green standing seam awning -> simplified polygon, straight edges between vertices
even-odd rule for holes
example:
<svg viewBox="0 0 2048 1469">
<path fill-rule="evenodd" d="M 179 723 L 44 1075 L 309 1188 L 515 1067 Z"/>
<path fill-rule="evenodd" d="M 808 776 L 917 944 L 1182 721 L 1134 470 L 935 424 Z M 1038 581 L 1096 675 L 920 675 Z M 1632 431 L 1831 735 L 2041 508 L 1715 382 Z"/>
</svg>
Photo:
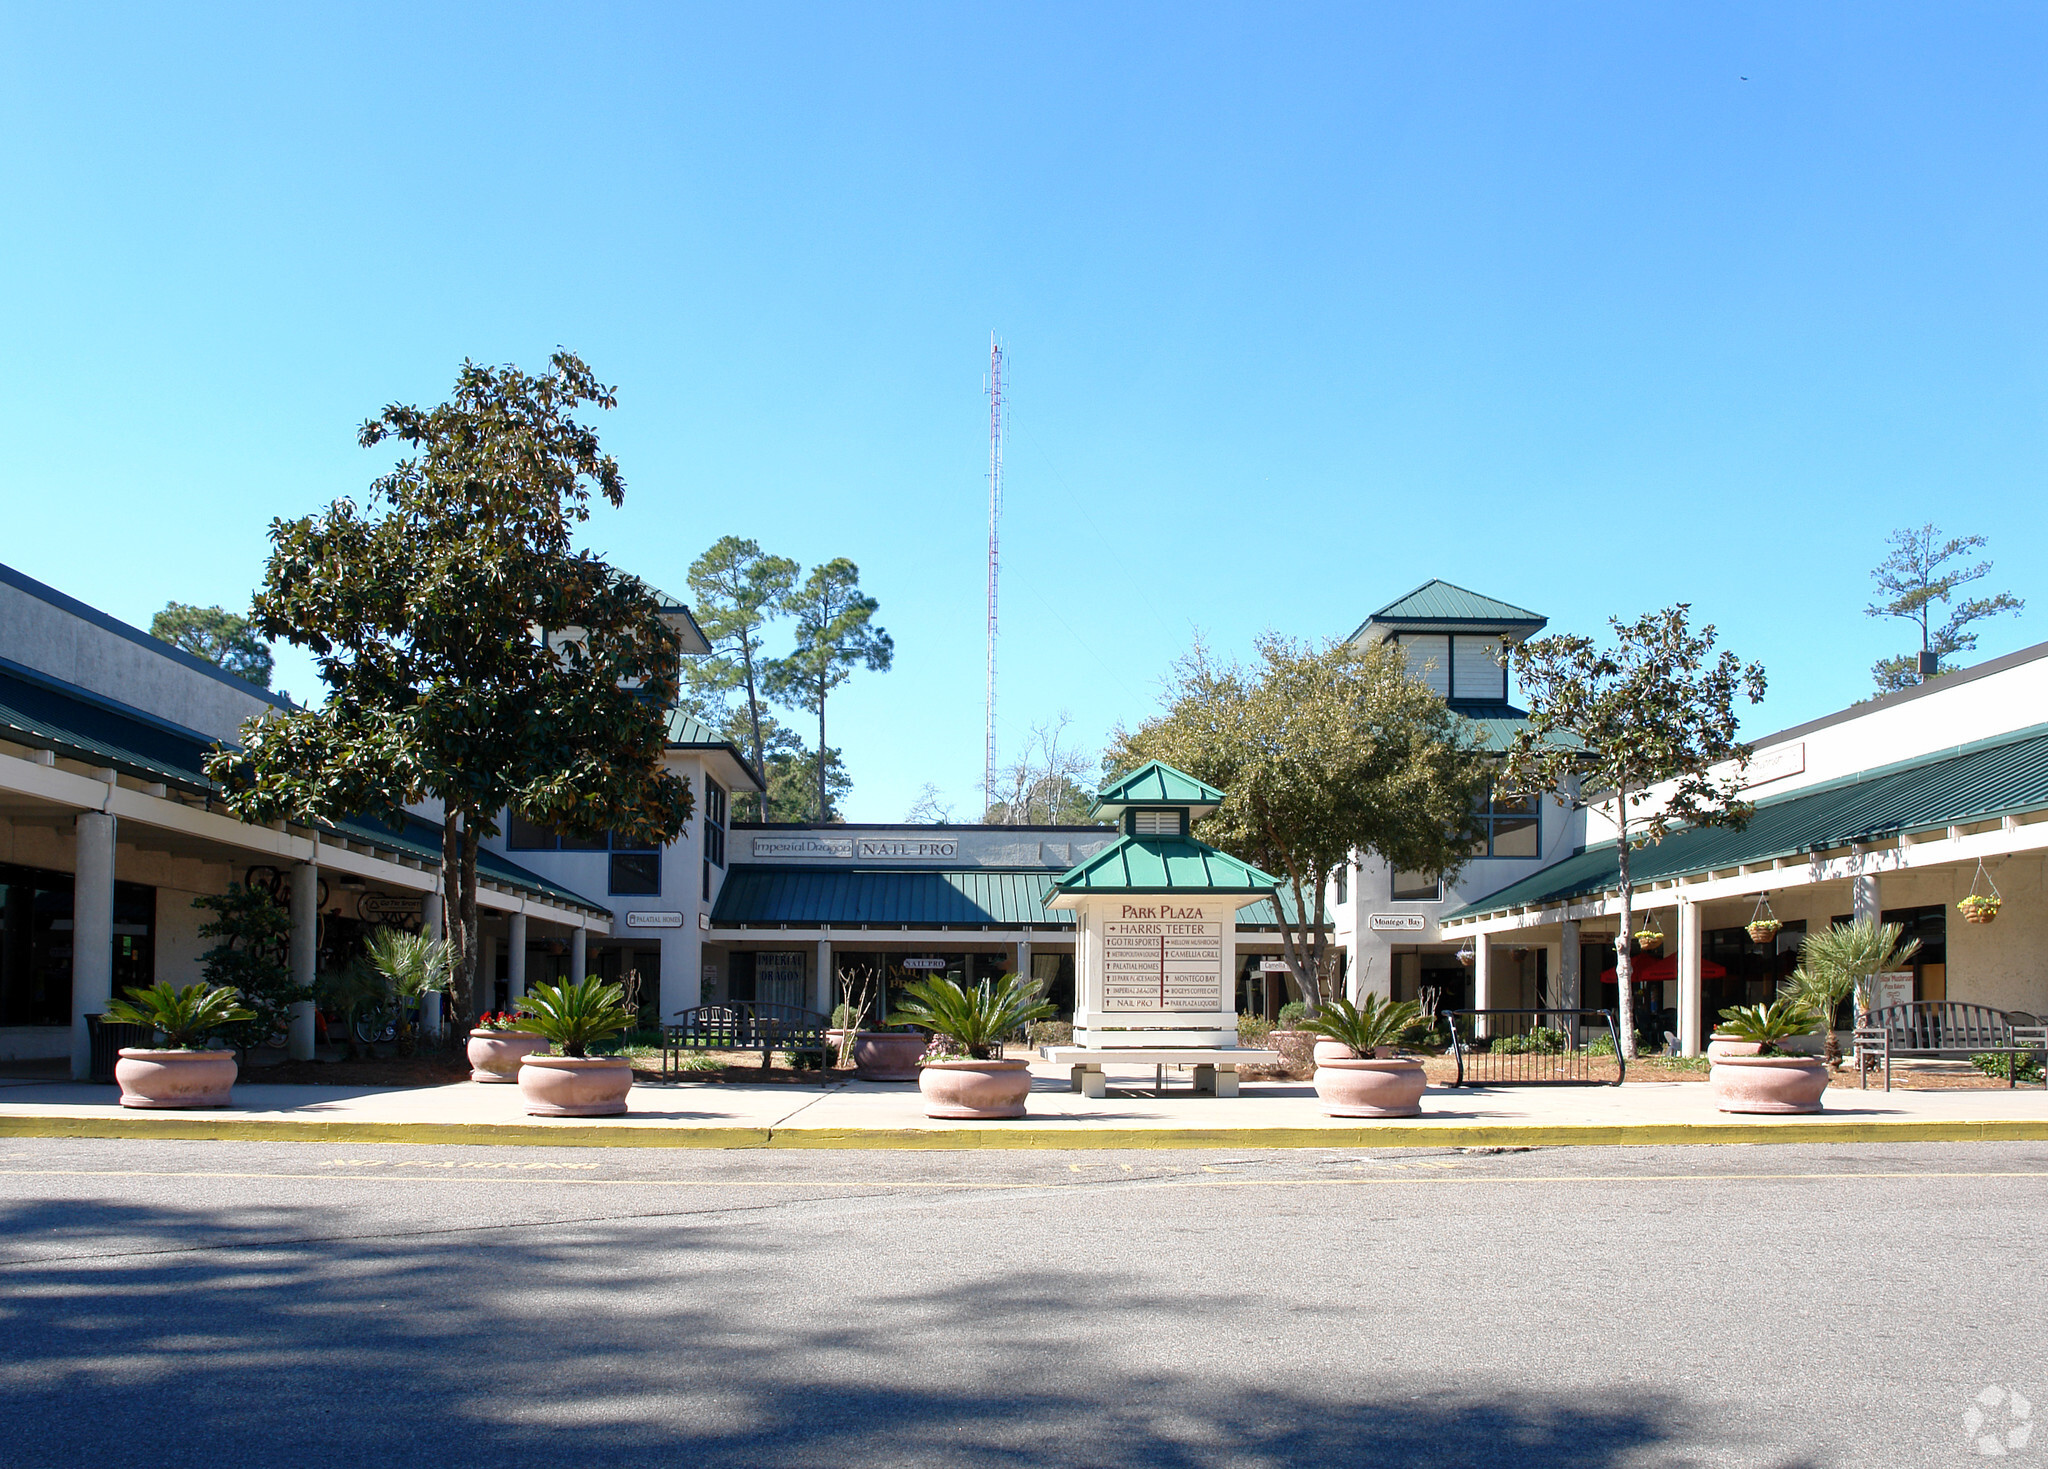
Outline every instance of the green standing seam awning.
<svg viewBox="0 0 2048 1469">
<path fill-rule="evenodd" d="M 172 786 L 194 794 L 215 795 L 220 788 L 204 772 L 203 761 L 217 744 L 198 732 L 183 730 L 15 665 L 0 666 L 0 737 L 120 772 L 138 780 Z M 320 823 L 321 829 L 373 845 L 380 845 L 437 867 L 441 858 L 441 833 L 434 824 L 409 815 L 401 827 L 371 816 Z M 607 906 L 552 882 L 487 849 L 478 853 L 479 875 L 497 884 L 604 913 Z"/>
<path fill-rule="evenodd" d="M 1741 831 L 1710 827 L 1681 829 L 1658 844 L 1637 850 L 1631 860 L 1631 879 L 1640 884 L 1843 848 L 1852 844 L 2048 808 L 2048 725 L 2035 727 L 1758 801 L 1751 822 Z M 1609 841 L 1565 859 L 1446 915 L 1447 920 L 1480 917 L 1516 908 L 1541 907 L 1603 892 L 1618 885 L 1617 848 Z"/>
<path fill-rule="evenodd" d="M 855 869 L 775 864 L 735 864 L 728 873 L 710 919 L 715 928 L 777 925 L 890 928 L 896 926 L 979 927 L 1072 926 L 1073 913 L 1045 906 L 1054 893 L 1059 874 L 1038 870 Z M 1270 898 L 1239 911 L 1239 928 L 1276 927 L 1278 920 Z M 863 941 L 884 939 L 887 935 L 872 932 L 859 936 Z"/>
</svg>

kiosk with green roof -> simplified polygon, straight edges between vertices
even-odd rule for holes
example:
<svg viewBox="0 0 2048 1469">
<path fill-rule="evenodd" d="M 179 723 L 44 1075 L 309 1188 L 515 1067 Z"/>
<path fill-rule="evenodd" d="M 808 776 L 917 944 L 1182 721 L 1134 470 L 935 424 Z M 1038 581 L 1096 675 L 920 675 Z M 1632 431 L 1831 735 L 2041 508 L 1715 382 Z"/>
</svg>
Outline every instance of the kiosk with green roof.
<svg viewBox="0 0 2048 1469">
<path fill-rule="evenodd" d="M 1277 895 L 1277 879 L 1190 836 L 1191 822 L 1220 808 L 1226 794 L 1156 760 L 1119 779 L 1098 793 L 1090 814 L 1116 820 L 1120 838 L 1057 879 L 1047 907 L 1074 911 L 1076 920 L 1076 991 L 1074 1045 L 1045 1048 L 1046 1059 L 1071 1065 L 1074 1087 L 1090 1097 L 1105 1096 L 1104 1062 L 1194 1067 L 1196 1089 L 1235 1096 L 1239 1064 L 1278 1061 L 1278 1052 L 1241 1048 L 1237 1042 L 1235 996 L 1237 911 Z"/>
</svg>

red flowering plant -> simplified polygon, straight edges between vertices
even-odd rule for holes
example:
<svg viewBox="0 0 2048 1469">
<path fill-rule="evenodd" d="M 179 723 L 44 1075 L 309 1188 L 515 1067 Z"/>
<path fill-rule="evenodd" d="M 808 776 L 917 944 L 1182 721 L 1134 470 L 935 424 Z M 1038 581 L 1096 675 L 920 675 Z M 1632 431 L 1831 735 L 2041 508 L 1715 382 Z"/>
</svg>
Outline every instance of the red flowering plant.
<svg viewBox="0 0 2048 1469">
<path fill-rule="evenodd" d="M 486 1012 L 478 1020 L 474 1029 L 497 1032 L 507 1032 L 515 1029 L 518 1021 L 527 1017 L 524 1011 L 507 1011 L 503 1012 Z"/>
</svg>

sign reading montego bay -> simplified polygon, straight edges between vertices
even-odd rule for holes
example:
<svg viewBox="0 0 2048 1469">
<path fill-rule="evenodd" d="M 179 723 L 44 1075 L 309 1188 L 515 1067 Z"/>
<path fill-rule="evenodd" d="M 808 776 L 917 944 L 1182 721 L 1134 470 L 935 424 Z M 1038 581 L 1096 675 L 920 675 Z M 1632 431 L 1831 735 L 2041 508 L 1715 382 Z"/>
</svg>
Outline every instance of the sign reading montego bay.
<svg viewBox="0 0 2048 1469">
<path fill-rule="evenodd" d="M 1216 1012 L 1225 1008 L 1224 923 L 1203 917 L 1201 908 L 1124 903 L 1118 917 L 1103 920 L 1103 1011 L 1122 1013 Z"/>
</svg>

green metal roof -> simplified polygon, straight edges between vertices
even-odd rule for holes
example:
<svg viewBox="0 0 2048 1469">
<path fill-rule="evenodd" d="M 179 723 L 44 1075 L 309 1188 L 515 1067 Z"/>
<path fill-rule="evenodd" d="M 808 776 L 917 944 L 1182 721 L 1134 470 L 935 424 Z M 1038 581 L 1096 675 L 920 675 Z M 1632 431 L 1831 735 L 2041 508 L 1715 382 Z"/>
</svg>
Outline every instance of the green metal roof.
<svg viewBox="0 0 2048 1469">
<path fill-rule="evenodd" d="M 1373 626 L 1398 627 L 1404 625 L 1443 625 L 1532 630 L 1542 627 L 1548 620 L 1542 615 L 1435 578 L 1370 614 L 1351 637 L 1354 641 Z"/>
<path fill-rule="evenodd" d="M 203 760 L 217 743 L 197 732 L 184 729 L 12 663 L 0 659 L 0 736 L 150 782 L 158 782 L 197 794 L 215 795 L 220 788 L 204 773 Z M 410 815 L 401 827 L 371 817 L 319 823 L 322 830 L 438 865 L 441 857 L 440 828 Z M 480 875 L 502 885 L 571 903 L 598 912 L 609 912 L 606 906 L 531 872 L 499 854 L 484 850 L 477 857 Z"/>
<path fill-rule="evenodd" d="M 734 864 L 726 879 L 712 913 L 713 926 L 773 925 L 850 927 L 861 924 L 876 926 L 1018 927 L 1073 924 L 1073 913 L 1045 906 L 1055 894 L 1055 878 L 1044 871 L 1004 870 L 859 869 L 773 864 Z M 1238 911 L 1239 928 L 1273 927 L 1278 921 L 1271 898 Z"/>
<path fill-rule="evenodd" d="M 1760 801 L 1748 826 L 1740 831 L 1709 827 L 1682 829 L 1659 844 L 1638 850 L 1631 859 L 1631 877 L 1639 884 L 1845 847 L 1850 844 L 2048 808 L 2048 725 L 2042 725 Z M 1614 842 L 1590 848 L 1471 903 L 1447 917 L 1474 917 L 1520 907 L 1543 906 L 1616 888 L 1619 868 Z"/>
<path fill-rule="evenodd" d="M 1192 810 L 1214 810 L 1225 801 L 1225 793 L 1155 759 L 1099 791 L 1091 808 L 1091 814 L 1120 812 L 1131 807 L 1183 807 Z"/>
<path fill-rule="evenodd" d="M 1279 885 L 1276 879 L 1234 857 L 1188 837 L 1124 836 L 1060 876 L 1054 886 L 1062 893 L 1273 893 Z"/>
</svg>

